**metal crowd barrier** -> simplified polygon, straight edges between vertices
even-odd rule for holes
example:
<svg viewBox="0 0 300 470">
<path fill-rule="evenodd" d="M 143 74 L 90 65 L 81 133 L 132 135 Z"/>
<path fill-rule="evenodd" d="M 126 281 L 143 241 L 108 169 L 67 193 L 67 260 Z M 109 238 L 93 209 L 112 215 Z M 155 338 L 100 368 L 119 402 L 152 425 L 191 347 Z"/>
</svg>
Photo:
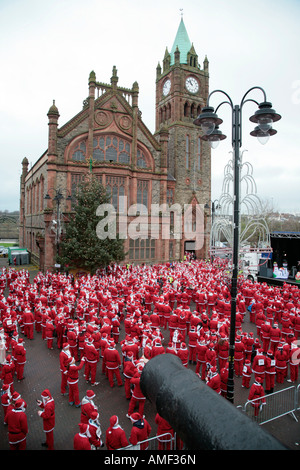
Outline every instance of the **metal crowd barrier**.
<svg viewBox="0 0 300 470">
<path fill-rule="evenodd" d="M 298 422 L 295 412 L 299 409 L 299 389 L 300 385 L 296 386 L 292 386 L 282 390 L 264 396 L 265 404 L 261 404 L 261 398 L 247 401 L 244 406 L 239 407 L 251 418 L 255 420 L 260 425 L 279 418 L 288 414 L 292 415 L 294 419 Z M 255 415 L 255 405 L 259 405 L 259 409 L 257 415 Z"/>
<path fill-rule="evenodd" d="M 150 451 L 157 450 L 176 450 L 176 434 L 173 435 L 169 433 L 166 433 L 161 435 L 155 436 L 146 440 L 138 442 L 138 444 L 134 445 L 130 445 L 125 447 L 117 450 L 140 450 L 142 449 Z"/>
</svg>

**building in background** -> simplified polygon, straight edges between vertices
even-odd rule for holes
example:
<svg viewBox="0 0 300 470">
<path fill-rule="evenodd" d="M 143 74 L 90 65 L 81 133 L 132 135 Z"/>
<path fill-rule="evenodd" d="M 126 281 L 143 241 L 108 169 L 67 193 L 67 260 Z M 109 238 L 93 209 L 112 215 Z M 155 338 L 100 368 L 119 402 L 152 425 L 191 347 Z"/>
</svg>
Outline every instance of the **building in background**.
<svg viewBox="0 0 300 470">
<path fill-rule="evenodd" d="M 82 109 L 64 125 L 59 126 L 59 112 L 54 101 L 48 112 L 48 148 L 30 169 L 27 157 L 23 159 L 20 186 L 20 246 L 26 247 L 42 271 L 54 269 L 59 240 L 73 211 L 71 196 L 75 194 L 79 185 L 90 172 L 104 185 L 117 214 L 126 214 L 128 225 L 138 218 L 140 212 L 129 213 L 127 209 L 135 204 L 148 216 L 148 237 L 134 239 L 128 235 L 125 241 L 126 262 L 164 262 L 182 259 L 186 251 L 194 251 L 198 258 L 208 257 L 210 224 L 210 211 L 205 212 L 201 209 L 211 203 L 211 157 L 209 144 L 200 140 L 201 130 L 192 123 L 206 102 L 209 85 L 208 62 L 206 57 L 201 68 L 194 46 L 190 41 L 182 17 L 171 52 L 166 49 L 162 65 L 158 64 L 156 71 L 156 114 L 155 131 L 153 135 L 142 120 L 138 104 L 139 87 L 136 82 L 129 88 L 120 87 L 116 67 L 113 68 L 110 84 L 98 82 L 94 71 L 90 72 L 88 84 L 88 98 L 84 100 Z M 173 210 L 167 215 L 161 210 L 156 220 L 159 228 L 155 233 L 151 229 L 151 210 L 154 205 L 158 207 L 178 207 L 182 209 L 181 226 L 179 230 Z M 192 209 L 192 217 L 183 218 L 185 205 Z M 196 229 L 203 242 L 196 245 L 194 234 Z M 162 228 L 167 224 L 170 232 L 168 238 Z M 58 193 L 64 196 L 58 201 Z M 195 223 L 201 220 L 201 227 Z M 197 219 L 198 211 L 202 212 Z"/>
</svg>

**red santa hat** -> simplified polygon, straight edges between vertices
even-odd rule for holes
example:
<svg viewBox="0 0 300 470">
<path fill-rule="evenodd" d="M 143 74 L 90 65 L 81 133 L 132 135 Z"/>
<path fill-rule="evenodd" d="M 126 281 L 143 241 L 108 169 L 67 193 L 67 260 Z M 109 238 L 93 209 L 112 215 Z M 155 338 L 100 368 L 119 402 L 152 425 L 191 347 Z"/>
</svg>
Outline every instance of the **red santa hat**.
<svg viewBox="0 0 300 470">
<path fill-rule="evenodd" d="M 99 416 L 99 413 L 97 411 L 93 411 L 91 414 L 91 418 L 94 422 Z"/>
<path fill-rule="evenodd" d="M 112 415 L 114 416 L 111 416 L 110 421 L 110 426 L 113 427 L 117 426 L 118 424 L 118 417 L 116 415 Z"/>
<path fill-rule="evenodd" d="M 19 400 L 21 397 L 20 393 L 19 393 L 16 391 L 15 391 L 12 396 L 12 398 L 15 402 L 18 398 Z"/>
<path fill-rule="evenodd" d="M 136 422 L 142 418 L 140 414 L 137 412 L 135 413 L 133 413 L 130 417 L 130 418 L 133 423 Z"/>
<path fill-rule="evenodd" d="M 41 393 L 41 397 L 44 398 L 51 398 L 51 394 L 49 390 L 47 389 L 46 389 Z"/>
<path fill-rule="evenodd" d="M 93 390 L 88 390 L 86 394 L 86 396 L 90 399 L 94 398 L 95 396 L 95 392 L 94 394 Z"/>
<path fill-rule="evenodd" d="M 88 430 L 88 425 L 84 423 L 79 423 L 79 427 L 81 435 L 82 434 L 86 434 L 86 433 Z"/>
<path fill-rule="evenodd" d="M 18 409 L 22 408 L 23 404 L 23 400 L 21 399 L 17 399 L 15 403 L 15 408 Z"/>
</svg>

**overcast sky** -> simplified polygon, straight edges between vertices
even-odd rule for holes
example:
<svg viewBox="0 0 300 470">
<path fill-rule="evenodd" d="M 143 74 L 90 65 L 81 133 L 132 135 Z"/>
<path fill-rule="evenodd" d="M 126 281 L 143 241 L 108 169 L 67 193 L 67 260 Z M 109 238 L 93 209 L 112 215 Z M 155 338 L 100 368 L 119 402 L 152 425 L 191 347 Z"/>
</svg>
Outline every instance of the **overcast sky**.
<svg viewBox="0 0 300 470">
<path fill-rule="evenodd" d="M 282 118 L 274 127 L 279 132 L 264 146 L 248 134 L 254 128 L 248 119 L 256 110 L 254 103 L 247 103 L 243 109 L 243 140 L 244 160 L 251 163 L 259 197 L 278 211 L 300 212 L 300 35 L 299 30 L 300 0 L 213 0 L 153 0 L 149 2 L 138 0 L 31 0 L 0 0 L 0 147 L 1 155 L 0 210 L 19 210 L 19 185 L 22 158 L 27 157 L 32 165 L 47 148 L 48 128 L 47 113 L 54 98 L 60 114 L 59 128 L 82 109 L 82 102 L 88 95 L 88 78 L 91 71 L 95 71 L 97 81 L 110 83 L 113 65 L 117 67 L 120 86 L 130 88 L 136 80 L 139 85 L 139 105 L 144 123 L 153 133 L 155 116 L 155 84 L 157 63 L 162 63 L 166 47 L 171 50 L 180 21 L 182 8 L 184 22 L 190 39 L 202 64 L 206 54 L 209 60 L 210 90 L 221 89 L 229 94 L 234 104 L 240 104 L 243 95 L 253 86 L 261 86 L 266 92 L 267 98 Z M 218 199 L 221 193 L 224 168 L 230 158 L 231 142 L 231 116 L 229 106 L 222 106 L 218 112 L 224 121 L 221 129 L 228 137 L 212 154 L 212 199 Z M 210 103 L 216 107 L 225 97 L 215 94 Z M 255 90 L 249 97 L 261 102 L 264 96 Z"/>
</svg>

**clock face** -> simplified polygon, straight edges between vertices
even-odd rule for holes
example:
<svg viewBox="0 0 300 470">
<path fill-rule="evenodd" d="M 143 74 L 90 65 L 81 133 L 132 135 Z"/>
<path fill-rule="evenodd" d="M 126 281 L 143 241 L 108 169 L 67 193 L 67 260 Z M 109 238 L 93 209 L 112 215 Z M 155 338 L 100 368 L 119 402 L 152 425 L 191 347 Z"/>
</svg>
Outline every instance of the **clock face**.
<svg viewBox="0 0 300 470">
<path fill-rule="evenodd" d="M 171 83 L 170 79 L 167 79 L 164 84 L 163 87 L 163 95 L 166 96 L 167 96 L 170 91 L 171 87 Z"/>
<path fill-rule="evenodd" d="M 188 77 L 186 80 L 186 87 L 189 92 L 193 93 L 197 93 L 198 89 L 199 89 L 199 85 L 197 80 L 193 77 Z"/>
</svg>

